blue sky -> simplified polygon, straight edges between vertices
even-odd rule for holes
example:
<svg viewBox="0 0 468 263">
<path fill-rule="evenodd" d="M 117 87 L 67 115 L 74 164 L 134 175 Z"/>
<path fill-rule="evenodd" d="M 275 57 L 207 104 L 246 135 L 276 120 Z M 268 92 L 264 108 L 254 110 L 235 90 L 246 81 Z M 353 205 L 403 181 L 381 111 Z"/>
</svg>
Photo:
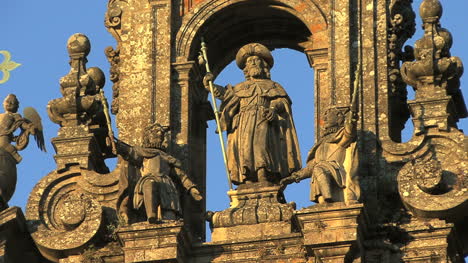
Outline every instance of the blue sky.
<svg viewBox="0 0 468 263">
<path fill-rule="evenodd" d="M 34 106 L 43 118 L 48 152 L 43 154 L 32 144 L 21 153 L 24 159 L 18 167 L 18 183 L 16 192 L 9 204 L 24 207 L 31 190 L 40 179 L 55 168 L 54 153 L 50 140 L 57 135 L 58 126 L 47 118 L 46 107 L 49 100 L 61 97 L 59 90 L 59 79 L 69 71 L 66 43 L 69 36 L 78 32 L 84 33 L 90 38 L 92 46 L 88 67 L 99 66 L 108 75 L 109 65 L 104 54 L 105 46 L 115 46 L 115 41 L 106 30 L 103 24 L 106 1 L 87 0 L 75 1 L 53 0 L 43 1 L 12 0 L 4 1 L 1 7 L 0 26 L 0 50 L 7 50 L 11 52 L 13 61 L 23 64 L 12 72 L 10 81 L 0 86 L 0 100 L 10 93 L 16 94 L 20 101 L 20 111 L 27 106 Z M 283 85 L 293 100 L 293 110 L 303 158 L 305 160 L 308 150 L 312 147 L 314 138 L 313 125 L 313 70 L 309 67 L 305 56 L 299 52 L 288 50 L 277 50 L 273 52 L 275 59 L 275 66 L 272 71 L 272 79 Z M 210 122 L 208 134 L 208 192 L 207 201 L 209 210 L 222 210 L 228 207 L 227 187 L 217 134 L 214 133 L 214 122 Z M 454 37 L 452 55 L 459 56 L 468 66 L 468 37 L 466 33 L 468 0 L 443 0 L 444 14 L 441 25 L 450 30 Z M 293 185 L 286 190 L 287 201 L 296 201 L 298 208 L 310 206 L 308 180 Z M 232 62 L 221 74 L 216 81 L 217 84 L 237 83 L 243 80 L 243 75 Z M 468 78 L 466 73 L 462 80 L 462 89 L 465 93 L 465 99 L 468 95 L 467 87 Z M 111 83 L 108 79 L 105 90 L 109 100 L 111 95 Z M 468 121 L 464 120 L 459 124 L 462 129 L 468 130 Z M 412 41 L 422 37 L 419 23 L 418 30 Z M 404 136 L 407 140 L 411 135 L 411 126 L 405 132 Z M 416 0 L 414 5 L 417 9 L 421 0 Z"/>
</svg>

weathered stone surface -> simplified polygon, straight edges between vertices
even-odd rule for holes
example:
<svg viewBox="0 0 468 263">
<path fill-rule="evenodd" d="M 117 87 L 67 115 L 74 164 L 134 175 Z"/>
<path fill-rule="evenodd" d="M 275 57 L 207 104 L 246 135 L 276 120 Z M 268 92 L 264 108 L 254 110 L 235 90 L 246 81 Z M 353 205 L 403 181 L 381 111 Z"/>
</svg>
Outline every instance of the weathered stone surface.
<svg viewBox="0 0 468 263">
<path fill-rule="evenodd" d="M 416 261 L 423 262 L 447 262 L 460 263 L 465 262 L 463 255 L 459 254 L 460 248 L 460 244 L 453 224 L 447 223 L 442 220 L 432 219 L 426 220 L 414 220 L 408 224 L 404 224 L 400 227 L 405 230 L 409 237 L 409 241 L 402 249 L 403 255 L 402 260 L 405 262 L 412 262 Z"/>
<path fill-rule="evenodd" d="M 170 223 L 156 224 L 139 223 L 127 227 L 123 227 L 117 231 L 117 235 L 122 245 L 122 248 L 124 252 L 124 258 L 125 262 L 146 262 L 159 261 L 181 263 L 186 261 L 186 246 L 190 246 L 189 241 L 183 228 L 183 222 L 168 222 Z"/>
<path fill-rule="evenodd" d="M 270 186 L 259 183 L 241 186 L 229 196 L 232 198 L 231 207 L 223 211 L 215 212 L 209 220 L 212 224 L 215 232 L 217 227 L 230 227 L 242 225 L 256 225 L 261 223 L 290 222 L 293 214 L 294 205 L 284 203 L 284 197 L 279 186 Z"/>
<path fill-rule="evenodd" d="M 324 262 L 352 262 L 353 259 L 360 258 L 365 254 L 361 247 L 367 233 L 367 215 L 362 204 L 355 204 L 347 205 L 344 203 L 333 203 L 331 204 L 325 204 L 317 205 L 297 211 L 295 214 L 299 222 L 301 231 L 304 239 L 304 246 L 317 257 Z"/>
<path fill-rule="evenodd" d="M 262 180 L 262 173 L 255 169 L 248 180 L 238 180 L 239 187 L 229 192 L 232 207 L 220 212 L 206 214 L 205 201 L 198 203 L 188 195 L 168 199 L 180 201 L 183 218 L 179 221 L 162 220 L 159 224 L 127 222 L 118 216 L 118 210 L 134 201 L 123 197 L 135 188 L 119 188 L 125 178 L 134 178 L 137 169 L 120 157 L 116 171 L 109 172 L 103 159 L 115 156 L 104 98 L 97 94 L 104 84 L 98 69 L 86 69 L 86 57 L 90 47 L 89 40 L 81 34 L 72 36 L 68 44 L 72 69 L 61 81 L 62 97 L 49 103 L 49 116 L 62 127 L 53 142 L 56 149 L 57 169 L 41 179 L 31 194 L 27 208 L 28 230 L 40 252 L 54 262 L 230 262 L 346 262 L 394 263 L 407 262 L 461 262 L 468 253 L 467 197 L 468 137 L 457 128 L 457 121 L 468 115 L 459 82 L 463 67 L 461 61 L 450 54 L 452 36 L 440 26 L 441 6 L 439 0 L 423 0 L 420 13 L 426 33 L 413 48 L 402 46 L 414 34 L 415 17 L 411 0 L 374 1 L 304 0 L 253 1 L 235 0 L 172 1 L 164 0 L 110 0 L 104 24 L 117 41 L 117 47 L 105 50 L 111 65 L 111 80 L 114 84 L 112 110 L 116 116 L 120 140 L 137 147 L 144 144 L 144 128 L 153 123 L 171 127 L 167 154 L 180 161 L 178 168 L 194 181 L 204 198 L 206 190 L 206 122 L 213 118 L 203 81 L 204 68 L 197 63 L 202 36 L 209 47 L 208 59 L 215 76 L 234 59 L 237 51 L 247 43 L 260 43 L 268 49 L 289 48 L 304 52 L 315 71 L 315 134 L 317 143 L 328 135 L 320 127 L 326 116 L 326 108 L 345 109 L 351 104 L 354 92 L 360 97 L 355 109 L 355 150 L 360 154 L 354 166 L 361 195 L 346 199 L 345 189 L 336 187 L 332 204 L 321 204 L 297 211 L 293 204 L 286 204 L 277 179 Z M 410 141 L 401 144 L 401 130 L 410 113 L 416 132 Z M 0 236 L 0 255 L 10 256 L 10 243 L 24 234 Z M 212 242 L 205 242 L 205 217 L 210 218 L 213 229 Z M 407 83 L 416 89 L 414 101 L 407 101 Z M 7 222 L 21 222 L 12 209 L 6 211 L 13 219 Z M 258 57 L 271 67 L 270 58 L 259 52 Z M 294 155 L 280 150 L 274 153 L 283 157 Z M 337 158 L 325 158 L 330 163 L 342 162 Z M 261 144 L 256 148 L 272 153 Z M 266 109 L 265 119 L 274 115 Z M 357 198 L 363 203 L 348 202 Z"/>
</svg>

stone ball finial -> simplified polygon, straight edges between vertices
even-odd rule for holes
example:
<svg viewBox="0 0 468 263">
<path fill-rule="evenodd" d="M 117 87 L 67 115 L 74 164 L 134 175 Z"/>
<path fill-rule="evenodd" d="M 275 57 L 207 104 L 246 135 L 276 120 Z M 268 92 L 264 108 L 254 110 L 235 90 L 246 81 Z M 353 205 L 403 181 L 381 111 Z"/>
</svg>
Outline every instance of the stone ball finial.
<svg viewBox="0 0 468 263">
<path fill-rule="evenodd" d="M 100 68 L 96 67 L 92 67 L 88 69 L 87 70 L 88 75 L 92 78 L 96 85 L 100 88 L 104 87 L 105 83 L 105 75 L 103 71 Z"/>
<path fill-rule="evenodd" d="M 89 54 L 91 47 L 90 42 L 87 36 L 81 33 L 78 33 L 74 34 L 68 39 L 67 44 L 67 49 L 69 54 L 72 55 L 81 55 L 86 56 Z"/>
<path fill-rule="evenodd" d="M 439 0 L 424 0 L 421 5 L 420 8 L 420 15 L 424 23 L 429 23 L 437 21 L 441 18 L 443 12 L 443 8 Z"/>
</svg>

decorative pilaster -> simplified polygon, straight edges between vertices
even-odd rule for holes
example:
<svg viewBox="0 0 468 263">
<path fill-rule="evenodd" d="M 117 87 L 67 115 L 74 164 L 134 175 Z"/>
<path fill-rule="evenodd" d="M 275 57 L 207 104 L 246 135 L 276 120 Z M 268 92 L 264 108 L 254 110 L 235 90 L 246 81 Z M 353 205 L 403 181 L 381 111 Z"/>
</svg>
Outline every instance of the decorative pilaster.
<svg viewBox="0 0 468 263">
<path fill-rule="evenodd" d="M 178 116 L 171 119 L 172 136 L 171 147 L 171 152 L 181 160 L 185 169 L 199 189 L 204 197 L 204 200 L 200 202 L 195 202 L 190 198 L 184 198 L 184 218 L 191 226 L 192 235 L 205 239 L 205 229 L 204 214 L 206 210 L 206 129 L 206 122 L 210 113 L 213 113 L 207 100 L 207 93 L 198 82 L 201 78 L 198 66 L 192 61 L 184 63 L 172 63 L 174 78 L 172 83 L 171 112 L 172 116 Z"/>
<path fill-rule="evenodd" d="M 329 59 L 328 48 L 323 49 L 307 50 L 305 52 L 307 56 L 309 63 L 314 70 L 314 95 L 315 99 L 314 110 L 315 116 L 314 120 L 316 129 L 315 130 L 315 136 L 316 142 L 321 136 L 320 121 L 323 120 L 323 116 L 325 111 L 331 104 L 331 94 L 329 75 Z"/>
</svg>

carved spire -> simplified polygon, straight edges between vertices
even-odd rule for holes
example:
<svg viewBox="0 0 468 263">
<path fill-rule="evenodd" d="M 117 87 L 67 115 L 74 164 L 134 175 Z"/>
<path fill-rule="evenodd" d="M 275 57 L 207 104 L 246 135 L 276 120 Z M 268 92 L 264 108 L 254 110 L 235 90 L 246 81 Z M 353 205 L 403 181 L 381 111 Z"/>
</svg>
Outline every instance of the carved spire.
<svg viewBox="0 0 468 263">
<path fill-rule="evenodd" d="M 441 27 L 440 21 L 443 11 L 441 3 L 437 0 L 424 0 L 420 7 L 420 15 L 423 21 L 424 36 L 415 43 L 414 52 L 416 61 L 404 63 L 401 71 L 403 80 L 414 88 L 416 92 L 416 100 L 410 103 L 410 105 L 415 125 L 416 132 L 421 132 L 426 127 L 437 125 L 440 129 L 445 130 L 449 127 L 456 127 L 456 122 L 461 118 L 467 117 L 468 113 L 463 98 L 460 88 L 460 78 L 463 72 L 463 64 L 459 58 L 451 56 L 450 51 L 452 44 L 452 36 L 448 30 Z M 442 116 L 440 112 L 446 112 L 446 115 Z"/>
</svg>

